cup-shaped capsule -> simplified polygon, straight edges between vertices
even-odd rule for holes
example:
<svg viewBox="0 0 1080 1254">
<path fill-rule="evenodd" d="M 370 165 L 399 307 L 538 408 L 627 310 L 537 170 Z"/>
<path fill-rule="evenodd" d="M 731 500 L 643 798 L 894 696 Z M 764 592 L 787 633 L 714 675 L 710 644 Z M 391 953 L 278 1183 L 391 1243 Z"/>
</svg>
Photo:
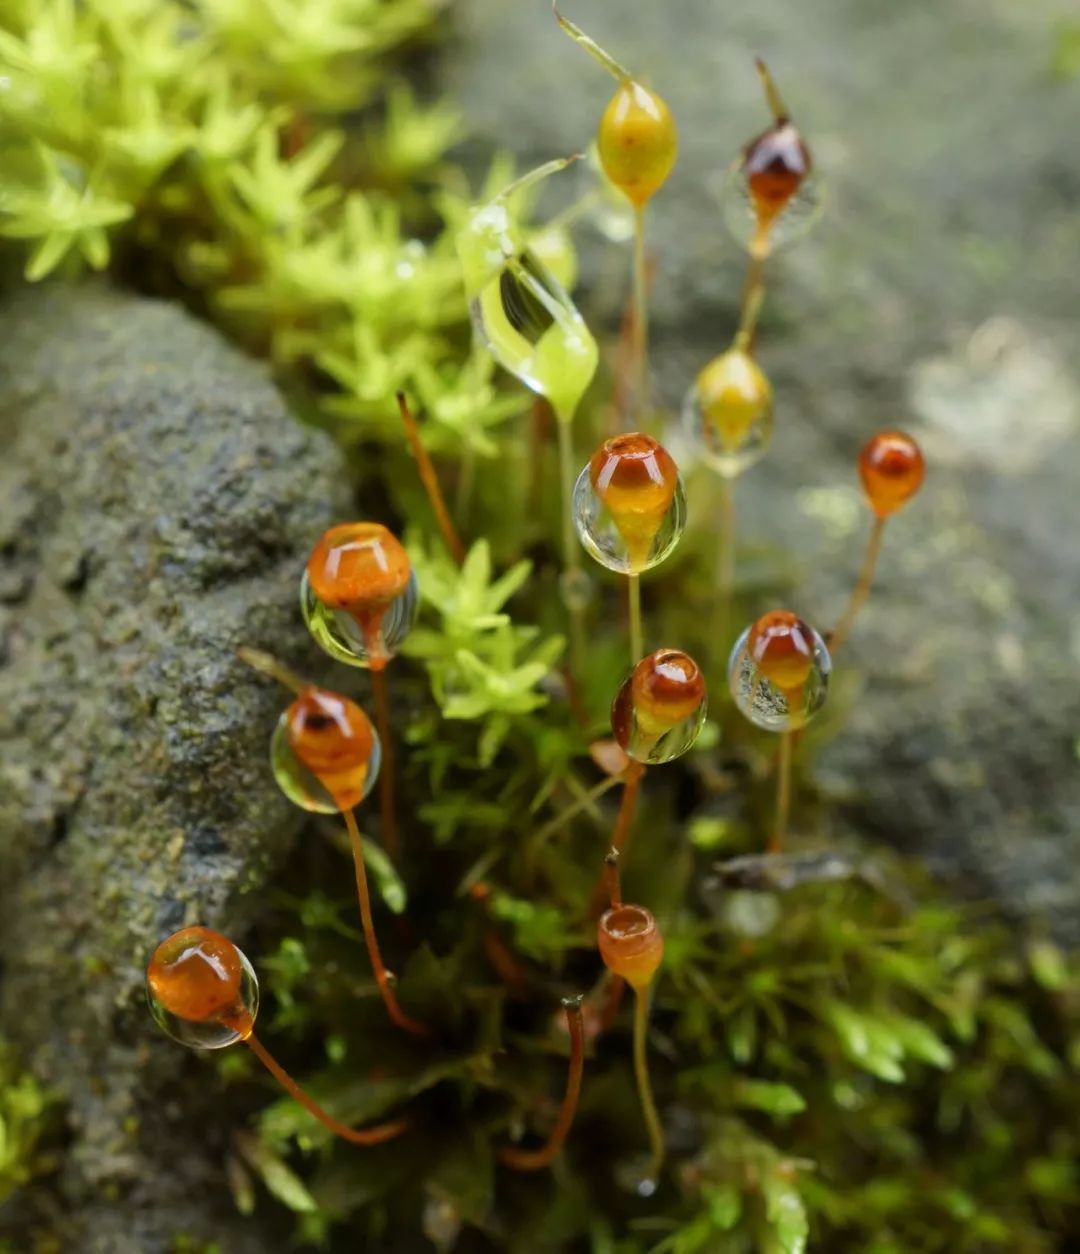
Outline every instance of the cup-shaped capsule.
<svg viewBox="0 0 1080 1254">
<path fill-rule="evenodd" d="M 598 347 L 577 307 L 528 241 L 511 211 L 511 193 L 569 164 L 558 160 L 527 175 L 490 202 L 475 209 L 457 238 L 473 330 L 495 360 L 533 391 L 549 400 L 559 417 L 568 422 L 595 373 L 598 361 Z"/>
<path fill-rule="evenodd" d="M 683 533 L 686 515 L 685 492 L 679 471 L 669 453 L 652 437 L 639 433 L 627 433 L 608 439 L 598 448 L 578 478 L 573 492 L 572 507 L 575 526 L 584 547 L 597 562 L 620 573 L 638 574 L 659 564 L 669 555 Z"/>
<path fill-rule="evenodd" d="M 672 649 L 661 649 L 642 659 L 623 683 L 612 705 L 611 722 L 616 741 L 629 757 L 643 764 L 658 764 L 670 761 L 687 752 L 698 738 L 707 715 L 707 695 L 704 677 L 696 662 L 686 653 Z"/>
<path fill-rule="evenodd" d="M 308 561 L 301 584 L 300 600 L 304 620 L 315 641 L 331 656 L 348 665 L 382 669 L 394 655 L 414 623 L 418 607 L 418 589 L 411 562 L 403 546 L 389 530 L 379 523 L 359 522 L 333 526 L 320 538 Z"/>
<path fill-rule="evenodd" d="M 770 445 L 773 431 L 773 391 L 768 379 L 750 354 L 736 346 L 718 355 L 702 369 L 687 393 L 682 412 L 683 434 L 708 465 L 725 477 L 734 478 L 763 457 Z"/>
<path fill-rule="evenodd" d="M 259 992 L 255 972 L 245 954 L 226 937 L 206 927 L 193 926 L 174 933 L 159 944 L 148 965 L 146 976 L 147 999 L 154 1018 L 165 1032 L 184 1045 L 200 1049 L 220 1049 L 250 1037 L 258 1010 Z"/>
<path fill-rule="evenodd" d="M 597 941 L 602 960 L 611 973 L 623 977 L 637 992 L 647 988 L 662 962 L 664 950 L 663 938 L 653 915 L 646 908 L 631 904 L 619 904 L 606 911 L 598 922 Z"/>
<path fill-rule="evenodd" d="M 331 691 L 310 686 L 282 714 L 271 740 L 271 762 L 276 782 L 289 799 L 306 810 L 319 813 L 334 813 L 355 808 L 374 787 L 381 760 L 381 746 L 377 733 L 364 711 L 352 700 Z"/>
<path fill-rule="evenodd" d="M 784 732 L 802 728 L 825 703 L 831 668 L 829 652 L 820 634 L 791 611 L 777 610 L 763 615 L 745 630 L 733 646 L 728 668 L 729 687 L 736 706 L 755 725 L 769 731 Z"/>
<path fill-rule="evenodd" d="M 925 475 L 925 463 L 921 450 L 913 438 L 900 431 L 886 430 L 875 434 L 864 446 L 859 455 L 858 468 L 863 487 L 871 508 L 879 518 L 884 518 L 899 510 L 920 488 Z"/>
<path fill-rule="evenodd" d="M 621 81 L 602 115 L 597 136 L 597 148 L 601 164 L 609 180 L 622 191 L 636 208 L 644 206 L 667 180 L 675 163 L 678 147 L 677 129 L 669 107 L 661 97 L 633 79 Z"/>
</svg>

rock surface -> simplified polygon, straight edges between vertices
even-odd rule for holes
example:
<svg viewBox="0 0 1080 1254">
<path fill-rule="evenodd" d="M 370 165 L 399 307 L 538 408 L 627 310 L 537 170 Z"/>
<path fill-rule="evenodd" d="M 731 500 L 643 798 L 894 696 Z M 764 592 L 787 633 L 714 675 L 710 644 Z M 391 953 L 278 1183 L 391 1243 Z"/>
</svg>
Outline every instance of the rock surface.
<svg viewBox="0 0 1080 1254">
<path fill-rule="evenodd" d="M 70 1251 L 157 1254 L 179 1235 L 218 1240 L 233 1254 L 269 1248 L 251 1222 L 234 1232 L 235 1212 L 222 1212 L 220 1120 L 202 1120 L 218 1100 L 211 1072 L 155 1030 L 142 1004 L 142 970 L 156 941 L 180 925 L 200 921 L 241 937 L 261 886 L 287 850 L 301 820 L 270 780 L 265 752 L 283 695 L 236 660 L 238 643 L 263 644 L 301 665 L 315 662 L 296 604 L 296 577 L 313 539 L 348 503 L 340 462 L 329 441 L 293 422 L 264 373 L 179 309 L 92 286 L 20 292 L 0 304 L 0 981 L 3 1034 L 20 1045 L 40 1080 L 65 1098 L 72 1139 L 47 1224 Z M 22 1241 L 49 1201 L 29 1191 L 15 1229 Z"/>
<path fill-rule="evenodd" d="M 722 226 L 716 190 L 727 163 L 768 121 L 751 58 L 765 56 L 828 181 L 827 213 L 817 230 L 772 265 L 758 348 L 777 392 L 777 432 L 772 453 L 738 487 L 742 535 L 796 559 L 796 570 L 742 552 L 743 577 L 776 589 L 822 627 L 838 617 L 858 568 L 866 524 L 852 468 L 859 445 L 882 425 L 907 428 L 924 443 L 932 466 L 922 498 L 889 526 L 879 581 L 837 677 L 838 702 L 851 701 L 846 723 L 818 761 L 819 775 L 840 799 L 848 828 L 921 854 L 961 885 L 1080 938 L 1080 684 L 1080 547 L 1076 543 L 1080 481 L 1076 281 L 1067 259 L 1080 255 L 1080 167 L 1070 157 L 1080 81 L 1054 81 L 1050 71 L 1056 32 L 1074 10 L 1069 0 L 911 5 L 828 0 L 812 6 L 769 0 L 742 7 L 695 0 L 613 5 L 602 0 L 573 0 L 564 11 L 667 97 L 680 126 L 680 161 L 650 213 L 649 237 L 657 268 L 652 308 L 653 356 L 659 393 L 674 409 L 697 369 L 733 335 L 745 260 Z M 463 103 L 480 169 L 494 145 L 509 148 L 526 167 L 587 144 L 613 82 L 558 30 L 547 3 L 464 0 L 458 9 L 462 40 L 445 65 L 443 87 Z M 590 318 L 614 325 L 629 258 L 583 229 L 581 299 Z"/>
</svg>

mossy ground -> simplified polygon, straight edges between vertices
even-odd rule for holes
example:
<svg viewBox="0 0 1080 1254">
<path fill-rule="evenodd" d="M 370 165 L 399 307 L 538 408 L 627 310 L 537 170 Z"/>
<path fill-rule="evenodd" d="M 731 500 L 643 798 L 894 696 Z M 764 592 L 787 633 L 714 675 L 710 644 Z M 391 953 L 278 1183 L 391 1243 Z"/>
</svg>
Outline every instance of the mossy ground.
<svg viewBox="0 0 1080 1254">
<path fill-rule="evenodd" d="M 261 908 L 245 945 L 265 979 L 264 1037 L 342 1120 L 366 1120 L 407 1105 L 415 1128 L 399 1141 L 364 1153 L 330 1143 L 295 1106 L 275 1100 L 242 1052 L 186 1070 L 221 1099 L 215 1165 L 242 1212 L 288 1206 L 300 1239 L 334 1248 L 439 1249 L 466 1251 L 801 1251 L 1043 1251 L 1068 1248 L 1080 1233 L 1080 1181 L 1076 1180 L 1080 975 L 1048 941 L 1020 936 L 988 912 L 944 903 L 949 891 L 869 845 L 837 851 L 867 874 L 778 891 L 727 887 L 715 862 L 763 848 L 771 805 L 771 742 L 748 729 L 722 700 L 722 645 L 711 625 L 713 554 L 705 482 L 692 485 L 692 525 L 675 559 L 645 589 L 650 636 L 709 657 L 713 718 L 699 751 L 648 778 L 624 885 L 658 914 L 669 943 L 650 1033 L 656 1088 L 669 1135 L 670 1166 L 655 1197 L 634 1191 L 644 1140 L 630 1073 L 626 1011 L 591 1047 L 580 1119 L 554 1171 L 523 1178 L 495 1165 L 496 1146 L 546 1129 L 563 1080 L 558 997 L 601 987 L 588 906 L 613 816 L 613 793 L 564 824 L 550 821 L 602 777 L 588 756 L 627 660 L 618 585 L 599 579 L 577 710 L 557 666 L 563 624 L 556 549 L 559 502 L 549 416 L 494 380 L 490 363 L 470 349 L 452 237 L 471 192 L 442 155 L 457 133 L 452 112 L 392 89 L 390 51 L 424 30 L 435 6 L 408 0 L 369 6 L 334 0 L 291 10 L 255 0 L 232 6 L 0 1 L 0 57 L 11 80 L 0 131 L 15 173 L 0 232 L 31 239 L 29 278 L 85 259 L 187 299 L 276 364 L 301 413 L 331 428 L 350 454 L 361 510 L 405 530 L 427 600 L 420 628 L 390 677 L 398 731 L 406 909 L 379 918 L 403 1002 L 438 1025 L 437 1045 L 404 1043 L 384 1021 L 358 938 L 341 834 L 334 823 L 314 823 Z M 444 555 L 398 427 L 392 393 L 401 386 L 414 396 L 472 554 L 460 573 Z M 795 853 L 831 847 L 830 802 L 813 785 L 815 743 L 842 731 L 848 674 L 841 673 L 831 714 L 801 747 Z M 789 590 L 756 561 L 752 537 L 742 547 L 738 621 Z M 574 435 L 582 455 L 614 420 L 607 407 L 614 367 L 603 372 Z M 361 75 L 377 105 L 357 123 L 336 87 Z M 467 890 L 482 879 L 493 891 L 483 902 Z"/>
</svg>

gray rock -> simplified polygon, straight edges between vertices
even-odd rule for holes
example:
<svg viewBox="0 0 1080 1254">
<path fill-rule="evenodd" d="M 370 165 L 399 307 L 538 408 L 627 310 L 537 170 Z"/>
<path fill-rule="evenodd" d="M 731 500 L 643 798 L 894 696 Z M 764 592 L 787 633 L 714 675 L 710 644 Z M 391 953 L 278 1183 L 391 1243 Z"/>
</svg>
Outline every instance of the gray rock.
<svg viewBox="0 0 1080 1254">
<path fill-rule="evenodd" d="M 846 723 L 818 759 L 819 775 L 842 803 L 836 836 L 850 829 L 922 854 L 956 883 L 1028 916 L 1047 917 L 1061 935 L 1080 936 L 1079 618 L 1077 304 L 1073 258 L 1080 254 L 1080 168 L 1071 156 L 1080 82 L 1055 82 L 1049 74 L 1055 33 L 1072 8 L 1068 0 L 920 6 L 837 0 L 808 5 L 772 0 L 741 6 L 694 0 L 612 5 L 601 0 L 566 0 L 565 11 L 667 98 L 681 127 L 679 165 L 650 210 L 649 239 L 658 266 L 652 305 L 653 357 L 659 393 L 675 409 L 696 371 L 733 335 L 745 260 L 722 226 L 716 185 L 739 148 L 769 122 L 751 57 L 765 55 L 828 183 L 827 213 L 815 232 L 772 263 L 758 349 L 777 390 L 778 430 L 771 455 L 739 484 L 743 578 L 761 608 L 781 597 L 824 627 L 837 618 L 855 576 L 866 526 L 852 465 L 860 444 L 882 425 L 907 428 L 925 444 L 931 468 L 922 497 L 889 525 L 878 585 L 843 660 L 833 706 L 849 705 Z M 465 0 L 459 7 L 464 38 L 445 66 L 443 86 L 463 102 L 480 168 L 494 144 L 514 151 L 523 167 L 586 146 L 614 83 L 557 29 L 548 4 Z M 630 258 L 583 229 L 581 299 L 592 322 L 614 327 Z M 698 525 L 709 518 L 706 484 L 693 501 Z M 664 587 L 662 575 L 651 585 L 654 606 Z"/>
<path fill-rule="evenodd" d="M 265 754 L 283 694 L 236 660 L 240 642 L 263 644 L 300 665 L 317 665 L 296 605 L 297 574 L 314 537 L 348 506 L 341 465 L 330 441 L 292 421 L 265 373 L 175 306 L 123 296 L 102 286 L 20 291 L 0 305 L 0 937 L 2 1033 L 22 1046 L 40 1080 L 65 1098 L 72 1138 L 58 1186 L 62 1216 L 37 1217 L 64 1234 L 64 1249 L 148 1254 L 167 1249 L 178 1233 L 217 1238 L 232 1252 L 268 1248 L 250 1224 L 234 1235 L 220 1183 L 224 1130 L 212 1111 L 223 1100 L 212 1071 L 156 1031 L 142 1003 L 142 972 L 151 949 L 168 931 L 198 920 L 241 938 L 265 881 L 288 850 L 302 817 L 273 787 Z"/>
</svg>

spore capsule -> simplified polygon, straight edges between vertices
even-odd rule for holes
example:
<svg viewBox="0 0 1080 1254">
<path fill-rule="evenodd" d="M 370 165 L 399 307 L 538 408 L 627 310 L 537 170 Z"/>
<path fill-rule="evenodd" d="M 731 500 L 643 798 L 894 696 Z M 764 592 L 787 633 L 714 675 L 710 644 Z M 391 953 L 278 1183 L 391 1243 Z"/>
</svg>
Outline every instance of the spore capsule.
<svg viewBox="0 0 1080 1254">
<path fill-rule="evenodd" d="M 689 751 L 699 735 L 707 714 L 707 696 L 704 676 L 695 661 L 687 653 L 672 649 L 660 649 L 641 660 L 621 687 L 612 706 L 611 719 L 614 737 L 625 753 L 637 762 L 652 765 L 670 761 Z"/>
<path fill-rule="evenodd" d="M 727 478 L 734 478 L 763 457 L 771 444 L 773 429 L 773 390 L 767 378 L 750 353 L 740 348 L 732 348 L 718 355 L 701 370 L 686 395 L 682 413 L 682 432 L 695 452 L 716 471 Z"/>
<path fill-rule="evenodd" d="M 624 978 L 637 992 L 647 988 L 661 965 L 664 951 L 664 941 L 654 916 L 643 906 L 620 903 L 606 911 L 599 921 L 597 931 L 598 948 L 603 962 L 612 973 Z"/>
<path fill-rule="evenodd" d="M 302 581 L 300 597 L 303 617 L 314 639 L 330 656 L 348 665 L 381 669 L 392 658 L 413 625 L 418 607 L 418 588 L 410 560 L 402 544 L 384 525 L 359 521 L 331 527 L 320 539 L 309 558 Z"/>
<path fill-rule="evenodd" d="M 878 517 L 883 518 L 895 513 L 917 493 L 925 477 L 925 463 L 921 450 L 913 438 L 901 431 L 885 430 L 874 435 L 861 450 L 858 461 L 859 475 L 870 506 Z"/>
<path fill-rule="evenodd" d="M 621 573 L 638 574 L 659 564 L 669 555 L 684 531 L 686 514 L 685 492 L 679 472 L 669 453 L 652 437 L 639 433 L 626 433 L 604 441 L 582 471 L 574 488 L 572 507 L 575 526 L 582 543 L 592 557 L 607 568 Z"/>
<path fill-rule="evenodd" d="M 159 944 L 148 966 L 146 977 L 147 999 L 154 1018 L 166 1033 L 186 1046 L 198 1049 L 220 1049 L 250 1037 L 258 1010 L 259 992 L 254 970 L 244 953 L 224 936 L 208 928 L 195 925 L 174 933 Z"/>
<path fill-rule="evenodd" d="M 371 791 L 378 776 L 381 760 L 381 742 L 366 714 L 355 702 L 327 689 L 308 687 L 282 714 L 271 740 L 271 762 L 276 782 L 288 798 L 306 810 L 319 813 L 335 813 L 355 808 Z"/>
<path fill-rule="evenodd" d="M 729 687 L 736 706 L 756 726 L 775 733 L 800 729 L 820 710 L 826 699 L 831 666 L 828 649 L 819 633 L 791 611 L 777 610 L 761 616 L 744 631 L 733 647 L 728 668 Z"/>
</svg>

